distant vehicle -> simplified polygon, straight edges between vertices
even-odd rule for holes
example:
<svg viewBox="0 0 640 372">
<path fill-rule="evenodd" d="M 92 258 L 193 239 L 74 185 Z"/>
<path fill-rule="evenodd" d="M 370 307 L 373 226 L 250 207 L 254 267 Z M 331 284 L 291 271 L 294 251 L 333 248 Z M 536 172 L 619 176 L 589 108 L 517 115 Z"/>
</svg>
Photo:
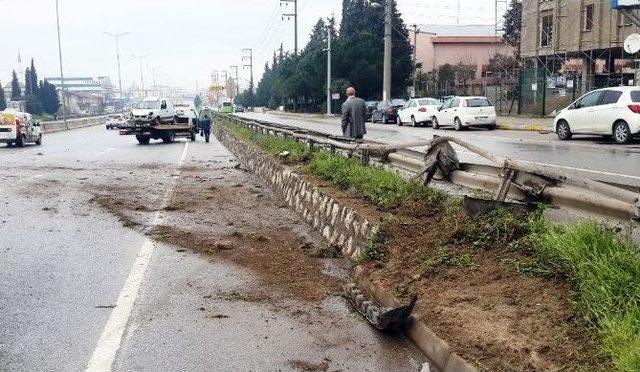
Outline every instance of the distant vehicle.
<svg viewBox="0 0 640 372">
<path fill-rule="evenodd" d="M 4 111 L 0 113 L 0 143 L 7 143 L 8 146 L 24 147 L 27 143 L 31 142 L 41 146 L 42 142 L 42 133 L 40 123 L 34 120 L 30 114 L 21 112 L 10 112 Z"/>
<path fill-rule="evenodd" d="M 366 121 L 371 121 L 373 111 L 376 109 L 378 102 L 379 101 L 366 101 L 366 106 L 367 110 L 366 117 Z"/>
<path fill-rule="evenodd" d="M 130 118 L 131 122 L 143 124 L 150 123 L 157 125 L 164 123 L 170 123 L 175 124 L 177 119 L 173 101 L 170 99 L 153 97 L 149 97 L 136 104 L 132 110 Z"/>
<path fill-rule="evenodd" d="M 434 116 L 441 104 L 437 99 L 431 98 L 410 99 L 405 106 L 398 111 L 398 125 L 402 125 L 406 123 L 411 123 L 411 125 L 415 127 L 424 124 L 431 124 L 433 116 Z"/>
<path fill-rule="evenodd" d="M 112 114 L 116 112 L 116 111 L 115 107 L 111 106 L 106 106 L 103 111 L 105 115 L 106 114 Z"/>
<path fill-rule="evenodd" d="M 230 102 L 224 102 L 220 104 L 219 108 L 219 112 L 222 114 L 229 114 L 233 113 L 233 104 Z"/>
<path fill-rule="evenodd" d="M 435 130 L 443 126 L 453 126 L 455 130 L 460 131 L 468 127 L 485 127 L 491 130 L 496 129 L 496 113 L 495 108 L 489 100 L 485 97 L 461 97 L 457 96 L 449 99 L 434 114 L 432 118 L 432 125 Z"/>
<path fill-rule="evenodd" d="M 109 115 L 106 122 L 106 129 L 108 130 L 112 129 L 116 129 L 126 125 L 127 124 L 127 120 L 124 114 L 115 114 L 113 115 Z"/>
<path fill-rule="evenodd" d="M 629 143 L 632 139 L 640 133 L 640 88 L 635 87 L 615 87 L 595 90 L 586 94 L 558 113 L 554 121 L 555 132 L 561 140 L 570 140 L 574 134 L 584 134 L 610 136 L 619 144 Z"/>
<path fill-rule="evenodd" d="M 405 101 L 401 99 L 395 99 L 390 101 L 382 101 L 377 103 L 376 109 L 372 111 L 372 116 L 371 121 L 374 123 L 380 122 L 383 124 L 393 123 L 397 123 L 397 117 L 398 109 L 405 105 Z"/>
<path fill-rule="evenodd" d="M 238 113 L 244 113 L 246 111 L 244 107 L 240 105 L 236 105 L 234 109 L 235 112 Z"/>
<path fill-rule="evenodd" d="M 198 118 L 198 114 L 191 104 L 185 103 L 175 105 L 176 115 L 176 121 L 179 123 L 188 123 L 197 124 Z"/>
</svg>

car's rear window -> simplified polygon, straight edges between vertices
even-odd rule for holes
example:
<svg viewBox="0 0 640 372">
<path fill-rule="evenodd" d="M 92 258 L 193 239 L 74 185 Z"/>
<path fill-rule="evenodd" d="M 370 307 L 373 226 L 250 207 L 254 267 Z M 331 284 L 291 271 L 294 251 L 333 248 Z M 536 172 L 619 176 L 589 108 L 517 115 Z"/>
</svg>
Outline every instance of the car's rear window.
<svg viewBox="0 0 640 372">
<path fill-rule="evenodd" d="M 420 99 L 419 102 L 420 105 L 425 106 L 436 106 L 440 104 L 436 99 Z"/>
<path fill-rule="evenodd" d="M 488 99 L 484 98 L 472 98 L 466 100 L 467 104 L 467 107 L 487 107 L 492 106 L 492 105 Z"/>
<path fill-rule="evenodd" d="M 640 90 L 638 91 L 631 91 L 630 93 L 632 101 L 637 103 L 640 102 Z"/>
</svg>

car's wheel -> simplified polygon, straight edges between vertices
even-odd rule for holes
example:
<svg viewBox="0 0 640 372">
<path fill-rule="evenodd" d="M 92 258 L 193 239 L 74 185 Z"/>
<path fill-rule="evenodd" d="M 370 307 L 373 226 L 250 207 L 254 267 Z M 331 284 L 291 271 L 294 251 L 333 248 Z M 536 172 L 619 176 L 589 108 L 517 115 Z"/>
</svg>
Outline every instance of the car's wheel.
<svg viewBox="0 0 640 372">
<path fill-rule="evenodd" d="M 17 147 L 24 147 L 26 144 L 26 139 L 24 135 L 19 135 L 15 143 Z"/>
<path fill-rule="evenodd" d="M 456 117 L 454 120 L 454 129 L 457 131 L 462 131 L 464 128 L 459 118 Z"/>
<path fill-rule="evenodd" d="M 496 129 L 496 125 L 495 124 L 487 126 L 487 129 L 491 131 Z"/>
<path fill-rule="evenodd" d="M 418 125 L 416 121 L 414 116 L 411 117 L 411 122 L 413 127 L 417 127 Z"/>
<path fill-rule="evenodd" d="M 632 137 L 629 126 L 625 121 L 619 121 L 614 124 L 613 128 L 614 138 L 617 144 L 626 144 L 630 142 Z"/>
<path fill-rule="evenodd" d="M 168 132 L 168 133 L 163 136 L 162 141 L 167 144 L 170 143 L 174 142 L 175 138 L 175 132 L 171 131 Z"/>
<path fill-rule="evenodd" d="M 432 125 L 433 129 L 438 129 L 440 128 L 439 123 L 437 117 L 433 116 L 435 117 L 432 117 Z"/>
<path fill-rule="evenodd" d="M 150 142 L 150 137 L 146 136 L 138 135 L 136 135 L 136 138 L 139 143 L 139 144 L 144 145 L 148 145 Z"/>
<path fill-rule="evenodd" d="M 398 116 L 397 122 L 398 126 L 403 126 L 404 124 L 404 123 L 401 118 L 401 117 Z"/>
<path fill-rule="evenodd" d="M 42 135 L 41 133 L 38 137 L 38 138 L 35 143 L 39 146 L 42 145 Z"/>
<path fill-rule="evenodd" d="M 557 124 L 556 132 L 560 140 L 570 140 L 572 137 L 572 133 L 569 124 L 564 120 L 560 120 Z"/>
</svg>

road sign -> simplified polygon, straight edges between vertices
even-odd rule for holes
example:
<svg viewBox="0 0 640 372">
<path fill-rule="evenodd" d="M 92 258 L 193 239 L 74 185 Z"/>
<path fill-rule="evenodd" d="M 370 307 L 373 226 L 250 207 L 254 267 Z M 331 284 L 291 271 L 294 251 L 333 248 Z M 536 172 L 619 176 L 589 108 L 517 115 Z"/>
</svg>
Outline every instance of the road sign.
<svg viewBox="0 0 640 372">
<path fill-rule="evenodd" d="M 335 100 L 339 100 L 340 98 L 340 93 L 333 93 L 332 95 L 332 99 Z"/>
<path fill-rule="evenodd" d="M 630 8 L 640 8 L 640 0 L 611 0 L 611 6 L 613 9 Z"/>
<path fill-rule="evenodd" d="M 635 33 L 630 35 L 625 39 L 624 44 L 624 49 L 626 53 L 630 54 L 634 54 L 640 51 L 640 34 Z"/>
</svg>

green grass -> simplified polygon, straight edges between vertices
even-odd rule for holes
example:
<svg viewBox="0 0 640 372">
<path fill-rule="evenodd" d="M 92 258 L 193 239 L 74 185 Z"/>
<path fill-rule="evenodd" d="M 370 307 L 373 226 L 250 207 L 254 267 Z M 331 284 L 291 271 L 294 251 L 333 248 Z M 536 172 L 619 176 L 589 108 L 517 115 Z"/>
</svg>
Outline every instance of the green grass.
<svg viewBox="0 0 640 372">
<path fill-rule="evenodd" d="M 554 225 L 535 213 L 527 218 L 501 208 L 483 216 L 463 222 L 455 235 L 455 241 L 481 249 L 489 249 L 502 245 L 512 250 L 526 253 L 525 258 L 502 261 L 522 274 L 565 278 L 573 284 L 576 311 L 599 337 L 602 346 L 600 352 L 611 359 L 613 367 L 619 371 L 640 371 L 640 246 L 630 239 L 619 235 L 611 229 L 593 222 L 568 225 Z M 290 151 L 289 161 L 304 161 L 306 171 L 341 188 L 354 190 L 357 194 L 382 207 L 396 207 L 404 202 L 418 200 L 439 205 L 448 218 L 456 218 L 460 211 L 460 201 L 376 166 L 365 166 L 357 159 L 351 159 L 321 151 L 311 153 L 305 145 L 285 138 L 256 134 L 243 127 L 234 125 L 229 127 L 239 138 L 253 141 L 273 154 Z M 471 254 L 456 254 L 442 247 L 434 256 L 425 260 L 422 265 L 427 270 L 439 265 L 460 267 L 476 265 Z M 388 237 L 378 232 L 359 253 L 359 260 L 383 262 L 387 255 Z"/>
<path fill-rule="evenodd" d="M 640 251 L 638 245 L 629 238 L 619 236 L 612 229 L 590 222 L 565 226 L 557 226 L 543 220 L 533 222 L 535 254 L 557 273 L 564 275 L 574 283 L 577 310 L 598 333 L 602 341 L 602 351 L 611 358 L 615 369 L 621 371 L 640 371 Z"/>
<path fill-rule="evenodd" d="M 410 181 L 397 174 L 376 166 L 366 166 L 357 158 L 348 158 L 323 151 L 319 151 L 314 154 L 307 167 L 309 172 L 321 179 L 330 181 L 339 187 L 345 189 L 352 189 L 360 196 L 382 207 L 389 208 L 396 207 L 403 201 L 418 200 L 436 203 L 445 200 L 444 194 L 424 186 L 420 182 Z"/>
</svg>

